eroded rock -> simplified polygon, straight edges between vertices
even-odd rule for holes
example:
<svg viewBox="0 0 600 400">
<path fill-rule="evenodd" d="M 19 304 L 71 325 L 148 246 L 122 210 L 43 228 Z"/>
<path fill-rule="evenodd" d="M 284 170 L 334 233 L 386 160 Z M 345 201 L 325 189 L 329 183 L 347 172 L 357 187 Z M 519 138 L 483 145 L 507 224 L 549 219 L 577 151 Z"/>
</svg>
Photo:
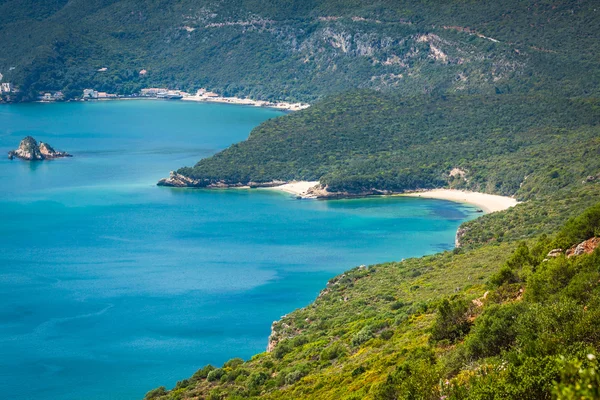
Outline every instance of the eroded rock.
<svg viewBox="0 0 600 400">
<path fill-rule="evenodd" d="M 27 136 L 20 142 L 19 147 L 15 150 L 8 152 L 8 159 L 19 158 L 30 161 L 37 161 L 67 157 L 71 157 L 73 156 L 65 152 L 57 151 L 47 143 L 41 142 L 38 143 L 33 137 Z"/>
</svg>

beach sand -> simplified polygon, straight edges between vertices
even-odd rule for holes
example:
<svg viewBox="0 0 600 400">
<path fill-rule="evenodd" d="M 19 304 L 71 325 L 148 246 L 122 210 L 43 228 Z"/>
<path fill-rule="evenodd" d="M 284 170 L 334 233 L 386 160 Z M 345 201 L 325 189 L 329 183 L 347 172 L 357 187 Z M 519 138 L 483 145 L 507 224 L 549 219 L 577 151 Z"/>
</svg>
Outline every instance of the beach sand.
<svg viewBox="0 0 600 400">
<path fill-rule="evenodd" d="M 435 189 L 409 193 L 395 194 L 399 196 L 418 197 L 445 200 L 470 204 L 479 208 L 488 213 L 505 210 L 519 203 L 516 199 L 509 197 L 482 193 L 448 189 Z M 266 189 L 282 191 L 297 196 L 305 198 L 316 198 L 314 194 L 307 195 L 307 191 L 320 183 L 317 181 L 295 181 L 283 185 L 266 188 Z"/>
<path fill-rule="evenodd" d="M 436 189 L 427 191 L 402 194 L 403 196 L 429 198 L 446 200 L 471 204 L 477 206 L 487 213 L 505 210 L 518 204 L 518 201 L 510 197 L 473 192 L 449 189 Z"/>
<path fill-rule="evenodd" d="M 319 181 L 297 181 L 293 182 L 290 182 L 286 184 L 278 186 L 267 188 L 268 189 L 281 191 L 292 194 L 298 196 L 309 198 L 306 193 L 309 189 L 319 184 Z"/>
</svg>

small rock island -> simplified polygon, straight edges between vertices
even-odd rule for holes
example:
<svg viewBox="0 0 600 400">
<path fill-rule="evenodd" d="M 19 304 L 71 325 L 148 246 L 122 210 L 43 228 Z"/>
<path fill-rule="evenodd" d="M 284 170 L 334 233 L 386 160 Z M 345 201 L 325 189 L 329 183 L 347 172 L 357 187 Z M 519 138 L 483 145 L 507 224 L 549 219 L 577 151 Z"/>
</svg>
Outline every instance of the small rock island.
<svg viewBox="0 0 600 400">
<path fill-rule="evenodd" d="M 8 159 L 19 158 L 24 160 L 35 161 L 67 157 L 71 157 L 73 156 L 65 152 L 57 151 L 51 146 L 48 144 L 40 141 L 39 144 L 32 136 L 26 136 L 20 143 L 18 149 L 8 152 Z"/>
</svg>

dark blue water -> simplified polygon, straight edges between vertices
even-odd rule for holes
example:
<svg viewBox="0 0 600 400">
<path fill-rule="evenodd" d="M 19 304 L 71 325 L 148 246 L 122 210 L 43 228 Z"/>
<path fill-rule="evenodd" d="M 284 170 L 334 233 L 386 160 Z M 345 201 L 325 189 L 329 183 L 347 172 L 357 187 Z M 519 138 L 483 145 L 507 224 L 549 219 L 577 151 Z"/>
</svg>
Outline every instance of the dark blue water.
<svg viewBox="0 0 600 400">
<path fill-rule="evenodd" d="M 356 266 L 417 256 L 452 248 L 457 225 L 476 215 L 471 207 L 443 201 L 406 198 L 328 201 L 298 201 L 285 194 L 264 190 L 222 190 L 214 191 L 156 188 L 155 182 L 172 170 L 188 164 L 246 138 L 251 129 L 266 119 L 283 115 L 271 110 L 223 105 L 149 101 L 14 105 L 0 107 L 0 325 L 0 385 L 3 399 L 139 399 L 150 389 L 162 385 L 170 387 L 207 363 L 218 364 L 237 356 L 247 358 L 265 349 L 271 321 L 312 301 L 330 277 Z M 4 157 L 27 134 L 76 155 L 72 158 L 33 163 Z"/>
</svg>

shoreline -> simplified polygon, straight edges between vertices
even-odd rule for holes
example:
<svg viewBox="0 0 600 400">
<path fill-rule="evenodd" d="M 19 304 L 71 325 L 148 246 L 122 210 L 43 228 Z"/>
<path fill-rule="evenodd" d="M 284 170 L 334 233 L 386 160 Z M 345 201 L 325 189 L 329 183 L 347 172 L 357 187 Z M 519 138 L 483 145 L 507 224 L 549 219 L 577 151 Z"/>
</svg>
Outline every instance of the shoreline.
<svg viewBox="0 0 600 400">
<path fill-rule="evenodd" d="M 315 195 L 308 193 L 309 189 L 310 189 L 320 184 L 318 181 L 292 181 L 282 185 L 262 188 L 262 189 L 278 191 L 294 195 L 303 199 L 314 199 L 318 198 Z"/>
<path fill-rule="evenodd" d="M 475 192 L 452 189 L 432 189 L 423 191 L 399 194 L 396 196 L 415 197 L 434 199 L 445 200 L 468 204 L 476 206 L 482 209 L 485 213 L 489 213 L 506 210 L 507 209 L 513 207 L 519 203 L 517 200 L 511 197 Z"/>
<path fill-rule="evenodd" d="M 478 207 L 486 213 L 490 213 L 505 210 L 518 204 L 517 200 L 511 197 L 475 192 L 452 189 L 431 189 L 419 191 L 402 193 L 394 193 L 387 196 L 418 197 L 422 198 L 444 200 L 467 204 Z M 294 181 L 282 185 L 269 187 L 263 189 L 275 190 L 294 195 L 297 197 L 305 199 L 314 199 L 318 198 L 318 191 L 309 191 L 320 183 L 318 181 Z M 358 197 L 371 197 L 369 196 L 355 196 Z M 382 197 L 387 195 L 382 193 Z"/>
<path fill-rule="evenodd" d="M 236 97 L 220 97 L 222 96 L 215 97 L 201 96 L 196 95 L 192 96 L 185 96 L 179 100 L 184 101 L 201 102 L 227 104 L 252 106 L 257 107 L 270 108 L 282 111 L 299 111 L 310 107 L 310 105 L 305 103 L 272 102 L 260 100 L 244 99 Z"/>
<path fill-rule="evenodd" d="M 143 96 L 136 97 L 99 98 L 93 99 L 75 99 L 56 101 L 40 100 L 32 101 L 32 103 L 48 104 L 57 103 L 80 102 L 87 102 L 126 101 L 144 100 L 148 101 L 152 100 L 159 101 L 181 101 L 207 103 L 236 105 L 239 106 L 247 106 L 271 109 L 284 112 L 289 112 L 300 111 L 309 108 L 310 104 L 304 103 L 272 102 L 259 100 L 245 99 L 234 97 L 215 97 L 185 96 L 180 99 L 171 99 Z"/>
</svg>

